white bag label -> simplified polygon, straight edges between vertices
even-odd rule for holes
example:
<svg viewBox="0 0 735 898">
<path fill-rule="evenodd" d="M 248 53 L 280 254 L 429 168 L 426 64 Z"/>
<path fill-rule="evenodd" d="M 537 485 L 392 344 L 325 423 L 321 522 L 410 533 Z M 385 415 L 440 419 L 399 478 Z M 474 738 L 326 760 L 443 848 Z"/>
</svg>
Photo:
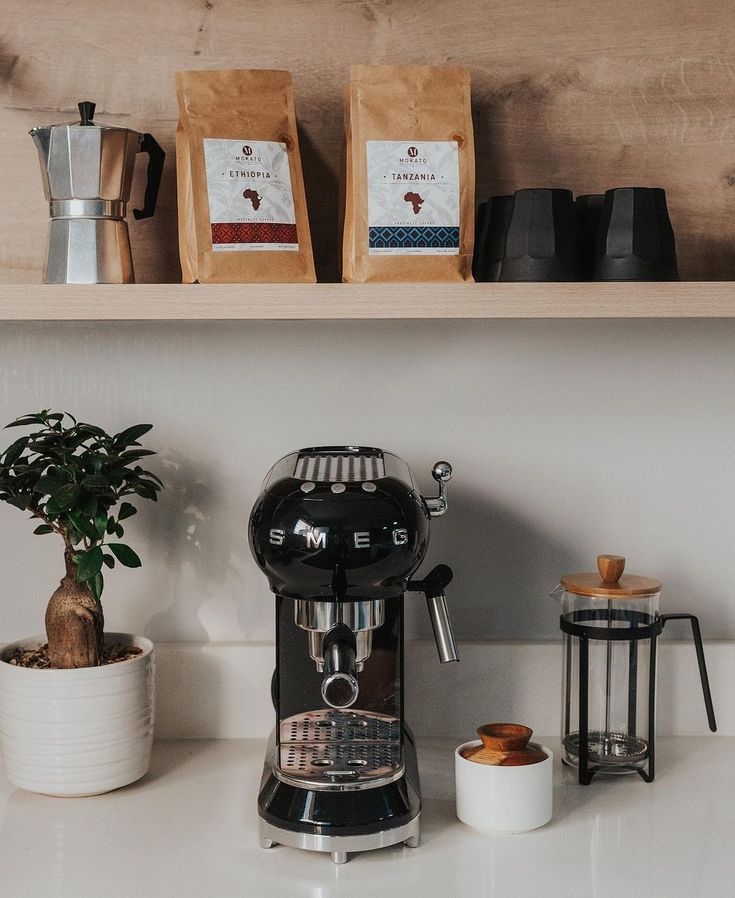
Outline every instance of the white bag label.
<svg viewBox="0 0 735 898">
<path fill-rule="evenodd" d="M 299 247 L 287 149 L 284 143 L 273 141 L 248 141 L 213 138 L 203 138 L 213 251 L 297 251 Z"/>
<path fill-rule="evenodd" d="M 370 255 L 459 255 L 460 200 L 459 179 L 459 149 L 456 141 L 367 141 L 368 234 Z"/>
</svg>

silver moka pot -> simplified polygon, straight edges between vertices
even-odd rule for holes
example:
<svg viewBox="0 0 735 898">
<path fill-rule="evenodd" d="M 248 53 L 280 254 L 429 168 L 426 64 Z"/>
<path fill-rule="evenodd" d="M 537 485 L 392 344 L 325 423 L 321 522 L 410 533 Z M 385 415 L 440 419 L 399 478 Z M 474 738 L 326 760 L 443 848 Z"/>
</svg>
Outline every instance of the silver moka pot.
<svg viewBox="0 0 735 898">
<path fill-rule="evenodd" d="M 136 220 L 154 215 L 165 155 L 164 151 L 150 134 L 93 122 L 95 103 L 83 102 L 79 105 L 80 121 L 68 124 L 36 127 L 30 131 L 38 150 L 46 197 L 49 203 L 51 217 L 47 258 L 44 273 L 44 283 L 134 283 L 134 274 L 126 215 L 137 152 L 146 152 L 149 157 L 144 208 L 132 210 Z"/>
</svg>

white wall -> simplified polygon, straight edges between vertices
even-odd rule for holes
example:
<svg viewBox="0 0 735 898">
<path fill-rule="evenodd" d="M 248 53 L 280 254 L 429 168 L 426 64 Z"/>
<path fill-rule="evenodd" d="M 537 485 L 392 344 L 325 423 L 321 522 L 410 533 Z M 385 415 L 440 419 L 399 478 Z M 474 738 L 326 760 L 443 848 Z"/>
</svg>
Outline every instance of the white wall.
<svg viewBox="0 0 735 898">
<path fill-rule="evenodd" d="M 598 551 L 627 554 L 631 570 L 664 579 L 666 609 L 697 611 L 707 637 L 735 639 L 732 574 L 735 437 L 735 321 L 436 322 L 3 324 L 0 333 L 0 422 L 42 407 L 61 408 L 113 430 L 144 420 L 156 424 L 148 443 L 162 452 L 154 467 L 170 486 L 158 506 L 149 506 L 129 527 L 130 541 L 144 559 L 142 571 L 113 571 L 104 594 L 108 627 L 136 631 L 160 641 L 264 641 L 272 637 L 272 601 L 247 547 L 246 521 L 266 470 L 281 454 L 303 445 L 346 442 L 378 445 L 404 456 L 426 493 L 434 494 L 430 464 L 445 457 L 455 465 L 448 515 L 434 522 L 429 564 L 446 560 L 457 572 L 449 597 L 459 639 L 547 639 L 557 635 L 557 609 L 546 595 L 565 571 L 590 568 Z M 61 572 L 60 551 L 52 536 L 31 536 L 32 525 L 14 508 L 0 507 L 0 562 L 3 572 L 0 641 L 41 632 L 44 606 Z M 411 636 L 430 636 L 422 600 L 417 596 L 408 625 Z"/>
</svg>

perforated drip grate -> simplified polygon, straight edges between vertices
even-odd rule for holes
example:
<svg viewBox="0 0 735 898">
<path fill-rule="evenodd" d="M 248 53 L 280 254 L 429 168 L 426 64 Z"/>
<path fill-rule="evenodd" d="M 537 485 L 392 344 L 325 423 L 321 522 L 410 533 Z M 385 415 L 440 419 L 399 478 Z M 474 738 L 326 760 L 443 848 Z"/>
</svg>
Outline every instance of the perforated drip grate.
<svg viewBox="0 0 735 898">
<path fill-rule="evenodd" d="M 316 482 L 361 482 L 385 478 L 384 462 L 382 457 L 377 455 L 363 455 L 340 453 L 319 453 L 299 456 L 296 466 L 295 475 L 299 479 Z"/>
<path fill-rule="evenodd" d="M 316 784 L 362 783 L 393 776 L 402 770 L 400 723 L 398 719 L 370 712 L 327 710 L 319 710 L 291 717 L 281 722 L 279 768 L 290 777 Z"/>
</svg>

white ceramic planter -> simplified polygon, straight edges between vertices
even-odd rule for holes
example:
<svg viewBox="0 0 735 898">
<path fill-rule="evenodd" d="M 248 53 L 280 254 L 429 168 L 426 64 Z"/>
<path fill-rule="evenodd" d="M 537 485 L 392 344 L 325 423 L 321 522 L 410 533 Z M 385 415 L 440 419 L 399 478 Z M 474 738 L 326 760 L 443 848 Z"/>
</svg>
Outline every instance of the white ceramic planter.
<svg viewBox="0 0 735 898">
<path fill-rule="evenodd" d="M 463 822 L 476 829 L 489 832 L 519 833 L 535 829 L 548 823 L 552 816 L 553 786 L 553 754 L 549 748 L 533 743 L 534 747 L 541 748 L 547 755 L 546 759 L 535 764 L 520 766 L 492 766 L 463 758 L 462 749 L 482 745 L 479 739 L 459 746 L 455 751 L 455 776 L 457 817 Z"/>
<path fill-rule="evenodd" d="M 25 639 L 4 647 L 0 653 L 0 744 L 7 778 L 15 786 L 35 792 L 66 797 L 101 794 L 134 782 L 143 776 L 149 768 L 154 722 L 154 649 L 151 640 L 126 634 L 106 633 L 106 642 L 140 647 L 143 653 L 129 660 L 99 667 L 62 670 L 52 669 L 36 670 L 8 664 L 4 660 L 15 647 L 35 648 L 47 641 L 42 637 Z"/>
</svg>

